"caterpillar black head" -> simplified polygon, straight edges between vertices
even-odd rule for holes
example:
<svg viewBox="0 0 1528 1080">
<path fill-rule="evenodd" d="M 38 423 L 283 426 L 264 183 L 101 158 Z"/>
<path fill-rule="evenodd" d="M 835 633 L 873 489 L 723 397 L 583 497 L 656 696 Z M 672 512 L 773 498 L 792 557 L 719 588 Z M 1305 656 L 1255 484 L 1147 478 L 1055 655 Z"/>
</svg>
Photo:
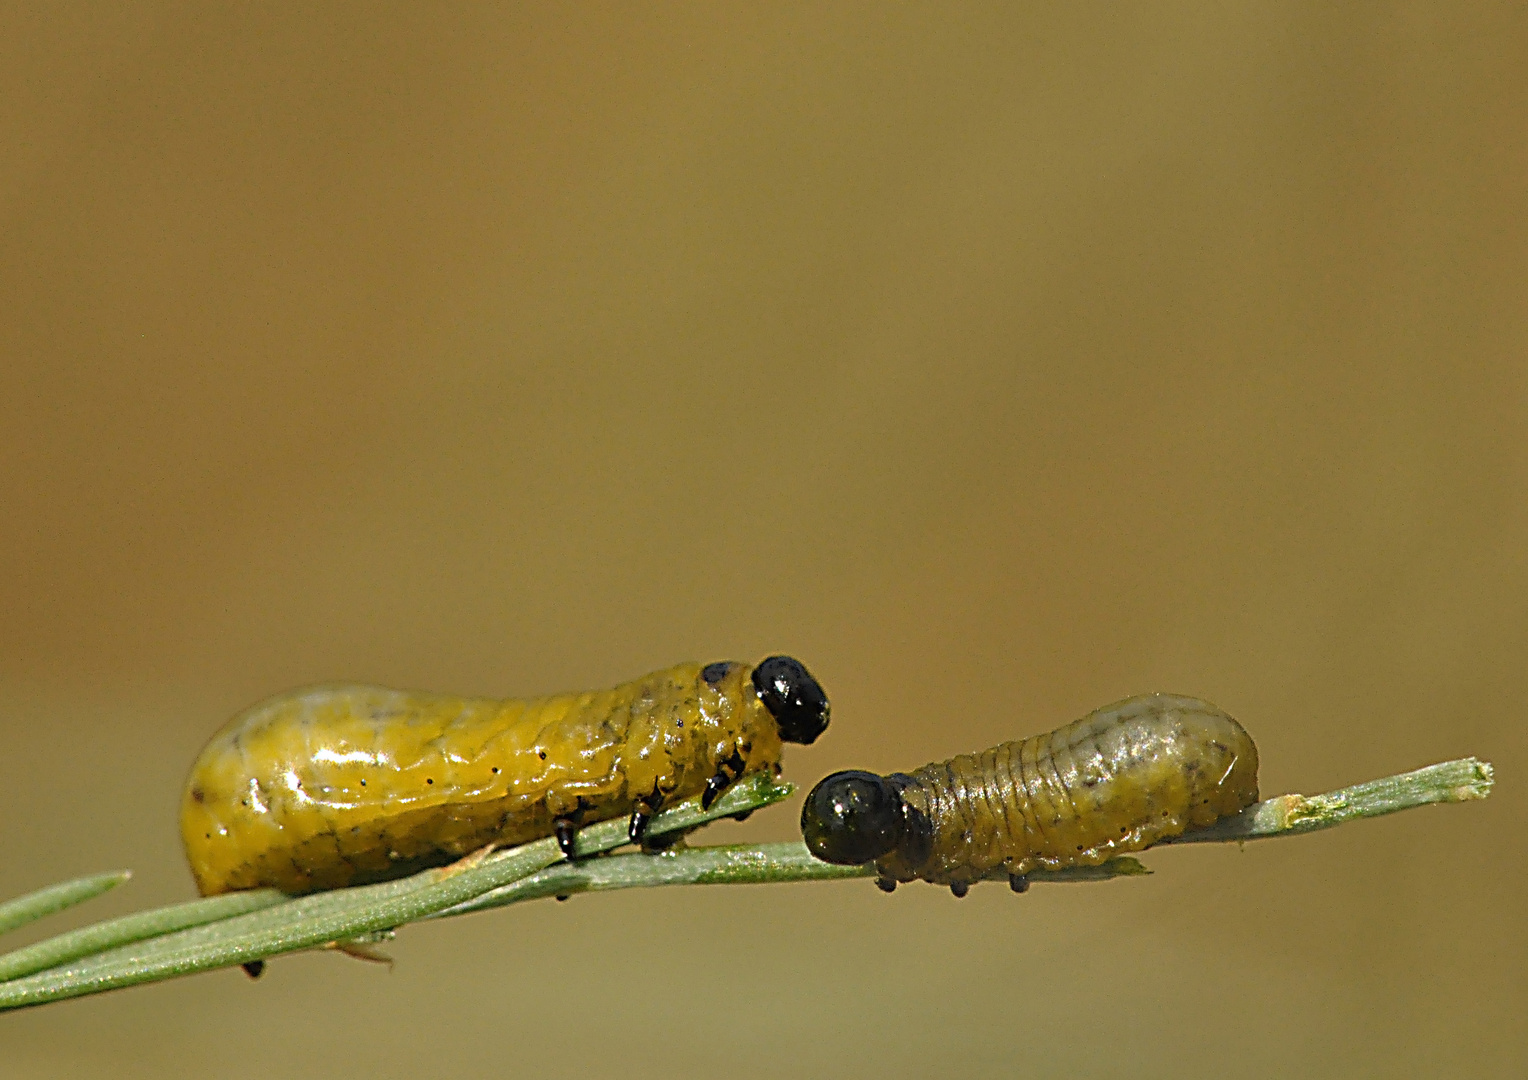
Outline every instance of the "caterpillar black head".
<svg viewBox="0 0 1528 1080">
<path fill-rule="evenodd" d="M 901 797 L 901 786 L 894 779 L 863 771 L 843 771 L 828 776 L 814 787 L 805 800 L 801 818 L 803 837 L 812 854 L 823 861 L 843 865 L 861 865 L 875 861 L 902 847 L 916 827 L 909 824 L 908 810 Z"/>
<path fill-rule="evenodd" d="M 752 681 L 759 698 L 776 721 L 783 741 L 804 744 L 811 744 L 828 727 L 830 707 L 823 689 L 800 662 L 788 656 L 773 656 L 762 661 L 752 672 Z"/>
</svg>

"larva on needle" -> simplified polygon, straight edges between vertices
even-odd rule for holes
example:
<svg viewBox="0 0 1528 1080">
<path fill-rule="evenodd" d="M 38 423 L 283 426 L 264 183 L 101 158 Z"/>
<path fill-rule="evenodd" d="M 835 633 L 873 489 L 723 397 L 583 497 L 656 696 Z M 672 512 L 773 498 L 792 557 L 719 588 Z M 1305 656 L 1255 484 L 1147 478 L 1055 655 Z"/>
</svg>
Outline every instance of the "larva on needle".
<svg viewBox="0 0 1528 1080">
<path fill-rule="evenodd" d="M 1223 710 L 1196 698 L 1154 693 L 1115 703 L 1054 731 L 889 776 L 860 771 L 838 772 L 821 781 L 807 797 L 800 820 L 804 839 L 816 858 L 841 865 L 875 864 L 882 889 L 917 879 L 948 886 L 959 897 L 990 871 L 1003 868 L 1016 892 L 1025 890 L 1030 870 L 1100 865 L 1115 855 L 1143 850 L 1156 842 L 1238 812 L 1257 800 L 1257 749 L 1247 732 Z"/>
<path fill-rule="evenodd" d="M 699 794 L 707 807 L 744 773 L 779 769 L 783 742 L 812 743 L 829 723 L 829 703 L 820 685 L 798 660 L 776 655 L 753 667 L 742 663 L 680 664 L 611 689 L 524 700 L 465 698 L 349 684 L 313 687 L 272 697 L 233 718 L 210 740 L 193 767 L 182 798 L 181 827 L 187 858 L 203 895 L 263 886 L 299 893 L 385 880 L 448 863 L 488 844 L 512 845 L 554 835 L 571 858 L 576 830 L 583 824 L 627 815 L 632 841 L 642 840 L 649 816 L 679 800 Z"/>
</svg>

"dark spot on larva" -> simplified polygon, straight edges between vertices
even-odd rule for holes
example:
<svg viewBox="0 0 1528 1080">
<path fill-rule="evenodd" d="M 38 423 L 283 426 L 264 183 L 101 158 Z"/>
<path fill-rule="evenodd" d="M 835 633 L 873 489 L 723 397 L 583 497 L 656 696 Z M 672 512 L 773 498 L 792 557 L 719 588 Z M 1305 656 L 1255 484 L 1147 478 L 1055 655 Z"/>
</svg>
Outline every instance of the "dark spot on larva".
<svg viewBox="0 0 1528 1080">
<path fill-rule="evenodd" d="M 354 835 L 355 834 L 360 832 L 360 826 L 352 826 L 351 831 Z"/>
<path fill-rule="evenodd" d="M 426 784 L 431 785 L 433 784 L 433 778 L 426 778 Z"/>
<path fill-rule="evenodd" d="M 359 782 L 360 786 L 364 787 L 368 784 L 365 778 L 361 778 Z"/>
<path fill-rule="evenodd" d="M 546 760 L 547 756 L 546 751 L 542 750 L 538 750 L 538 755 L 541 760 Z"/>
<path fill-rule="evenodd" d="M 1123 835 L 1127 833 L 1128 829 L 1126 825 L 1121 825 L 1119 829 L 1120 834 Z"/>
<path fill-rule="evenodd" d="M 494 766 L 491 770 L 494 775 L 500 774 L 500 767 Z"/>
<path fill-rule="evenodd" d="M 676 722 L 677 727 L 682 728 L 684 727 L 684 723 L 683 719 L 677 719 Z"/>
<path fill-rule="evenodd" d="M 1078 844 L 1075 849 L 1079 852 L 1085 851 L 1084 845 Z"/>
<path fill-rule="evenodd" d="M 204 834 L 205 838 L 210 840 L 211 836 L 210 832 Z"/>
<path fill-rule="evenodd" d="M 250 804 L 249 805 L 249 801 L 246 797 L 245 799 L 241 799 L 241 805 L 247 808 Z"/>
<path fill-rule="evenodd" d="M 190 791 L 190 795 L 195 802 L 199 804 L 204 803 L 206 796 L 202 788 L 198 786 L 193 786 Z"/>
<path fill-rule="evenodd" d="M 731 662 L 714 662 L 706 666 L 701 673 L 702 679 L 709 684 L 714 686 L 722 682 L 733 666 Z"/>
</svg>

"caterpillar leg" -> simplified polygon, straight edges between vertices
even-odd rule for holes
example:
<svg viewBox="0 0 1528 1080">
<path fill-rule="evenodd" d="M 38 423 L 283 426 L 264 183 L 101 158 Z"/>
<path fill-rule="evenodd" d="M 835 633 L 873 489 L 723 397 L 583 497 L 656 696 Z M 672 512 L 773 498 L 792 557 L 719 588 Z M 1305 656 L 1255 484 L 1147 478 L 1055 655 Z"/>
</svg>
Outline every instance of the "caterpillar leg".
<svg viewBox="0 0 1528 1080">
<path fill-rule="evenodd" d="M 969 890 L 969 883 L 962 881 L 954 881 L 949 884 L 949 888 L 955 898 L 962 898 L 966 896 Z"/>
<path fill-rule="evenodd" d="M 897 887 L 898 882 L 893 878 L 882 875 L 876 878 L 875 885 L 882 891 L 888 894 L 894 892 Z"/>
<path fill-rule="evenodd" d="M 646 836 L 645 825 L 639 840 L 641 850 L 644 854 L 653 855 L 658 854 L 683 843 L 688 830 L 676 830 L 654 837 Z M 659 805 L 666 797 L 658 792 L 655 786 L 655 794 L 649 798 L 654 801 L 652 812 L 656 813 Z"/>
<path fill-rule="evenodd" d="M 576 861 L 576 840 L 578 832 L 584 822 L 584 818 L 588 808 L 584 796 L 577 796 L 574 806 L 570 812 L 553 818 L 554 835 L 560 849 L 567 860 L 571 862 Z"/>
<path fill-rule="evenodd" d="M 731 778 L 719 771 L 709 779 L 701 799 L 701 806 L 703 810 L 708 810 L 731 782 Z"/>
<path fill-rule="evenodd" d="M 731 756 L 719 762 L 717 771 L 708 781 L 701 798 L 701 808 L 708 811 L 722 793 L 744 773 L 747 763 L 738 748 L 734 746 Z"/>
<path fill-rule="evenodd" d="M 659 785 L 659 781 L 655 781 L 653 791 L 635 804 L 630 816 L 628 831 L 629 840 L 633 843 L 643 843 L 651 818 L 661 810 L 664 802 L 664 795 Z"/>
<path fill-rule="evenodd" d="M 553 820 L 554 834 L 558 845 L 566 859 L 571 862 L 575 860 L 576 854 L 576 841 L 578 826 L 570 817 L 560 817 Z"/>
<path fill-rule="evenodd" d="M 1025 893 L 1029 887 L 1029 883 L 1025 874 L 1010 874 L 1008 878 L 1011 890 L 1015 893 Z"/>
<path fill-rule="evenodd" d="M 244 963 L 241 966 L 250 979 L 258 979 L 263 973 L 265 966 L 265 960 L 256 960 Z"/>
</svg>

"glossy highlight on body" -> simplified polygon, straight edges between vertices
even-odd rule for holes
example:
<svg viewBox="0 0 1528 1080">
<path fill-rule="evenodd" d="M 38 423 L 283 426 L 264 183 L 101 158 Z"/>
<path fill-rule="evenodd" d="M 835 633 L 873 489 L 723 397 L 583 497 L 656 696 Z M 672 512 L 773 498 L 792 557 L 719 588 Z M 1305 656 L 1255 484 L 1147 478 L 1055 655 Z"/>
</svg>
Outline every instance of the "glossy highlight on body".
<svg viewBox="0 0 1528 1080">
<path fill-rule="evenodd" d="M 810 743 L 827 726 L 827 696 L 802 665 L 787 657 L 772 657 L 755 667 L 740 663 L 680 664 L 608 690 L 511 700 L 457 697 L 351 684 L 318 686 L 278 695 L 234 717 L 210 741 L 191 770 L 182 799 L 181 826 L 188 860 L 203 895 L 266 885 L 294 893 L 386 880 L 450 862 L 489 843 L 509 845 L 555 835 L 571 851 L 571 834 L 584 823 L 630 815 L 632 839 L 640 839 L 649 815 L 693 794 L 709 802 L 745 772 L 779 769 L 783 741 Z"/>
</svg>

